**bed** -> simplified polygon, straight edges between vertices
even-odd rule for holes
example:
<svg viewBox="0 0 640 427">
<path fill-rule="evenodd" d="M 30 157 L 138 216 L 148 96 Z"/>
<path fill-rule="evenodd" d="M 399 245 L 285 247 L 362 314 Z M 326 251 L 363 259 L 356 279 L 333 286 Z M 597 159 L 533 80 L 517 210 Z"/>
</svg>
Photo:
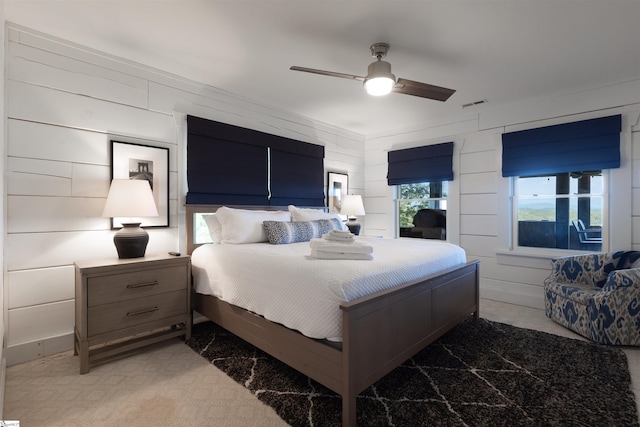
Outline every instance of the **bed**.
<svg viewBox="0 0 640 427">
<path fill-rule="evenodd" d="M 423 277 L 415 278 L 387 286 L 381 286 L 381 290 L 364 296 L 355 293 L 337 303 L 340 329 L 339 336 L 322 332 L 318 336 L 310 337 L 279 322 L 269 320 L 265 317 L 216 297 L 215 292 L 203 293 L 194 291 L 199 288 L 198 277 L 194 274 L 193 310 L 337 393 L 342 397 L 342 426 L 356 426 L 356 399 L 357 395 L 472 314 L 476 322 L 478 318 L 479 261 L 464 261 Z M 194 242 L 194 215 L 216 213 L 220 205 L 187 205 L 187 250 L 191 255 L 200 245 Z M 197 263 L 201 263 L 199 255 L 193 259 L 194 271 L 198 271 Z M 272 207 L 252 207 L 261 210 L 279 210 Z M 371 261 L 356 261 L 364 264 Z M 339 341 L 338 345 L 330 341 Z"/>
</svg>

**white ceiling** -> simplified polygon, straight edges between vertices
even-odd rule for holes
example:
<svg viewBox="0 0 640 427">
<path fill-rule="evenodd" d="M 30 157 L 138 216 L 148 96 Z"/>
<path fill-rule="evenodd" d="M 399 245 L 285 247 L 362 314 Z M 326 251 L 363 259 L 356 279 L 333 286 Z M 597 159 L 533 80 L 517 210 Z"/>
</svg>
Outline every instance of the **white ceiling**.
<svg viewBox="0 0 640 427">
<path fill-rule="evenodd" d="M 567 93 L 640 78 L 640 0 L 428 0 L 416 1 L 336 0 L 128 0 L 3 0 L 6 20 L 117 56 L 132 60 L 364 135 L 408 127 L 450 115 L 483 110 L 557 94 Z M 361 82 L 291 71 L 291 64 L 364 76 L 371 61 L 369 46 L 378 41 L 392 45 L 387 58 L 396 76 L 458 90 L 446 103 L 393 93 L 380 99 L 365 94 Z M 484 99 L 489 103 L 463 109 L 462 105 Z"/>
</svg>

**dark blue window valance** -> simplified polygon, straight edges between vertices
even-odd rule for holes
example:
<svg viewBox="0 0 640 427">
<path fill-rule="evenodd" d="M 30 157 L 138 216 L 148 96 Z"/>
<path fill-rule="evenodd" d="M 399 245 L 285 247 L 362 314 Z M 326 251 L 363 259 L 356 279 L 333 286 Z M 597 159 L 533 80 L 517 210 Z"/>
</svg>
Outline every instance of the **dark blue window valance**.
<svg viewBox="0 0 640 427">
<path fill-rule="evenodd" d="M 452 163 L 453 155 L 453 142 L 447 142 L 438 144 L 426 146 L 392 151 L 388 152 L 388 176 L 387 174 L 388 185 L 413 184 L 411 183 L 453 181 L 453 167 Z"/>
<path fill-rule="evenodd" d="M 187 177 L 188 183 L 187 204 L 265 205 L 284 206 L 291 204 L 310 206 L 324 206 L 324 147 L 218 122 L 195 117 L 187 116 Z"/>
<path fill-rule="evenodd" d="M 620 147 L 621 115 L 605 117 L 503 134 L 502 139 L 503 150 L 502 157 L 502 173 L 503 177 L 516 176 L 530 176 L 552 174 L 566 172 L 577 172 L 616 168 L 620 167 Z"/>
</svg>

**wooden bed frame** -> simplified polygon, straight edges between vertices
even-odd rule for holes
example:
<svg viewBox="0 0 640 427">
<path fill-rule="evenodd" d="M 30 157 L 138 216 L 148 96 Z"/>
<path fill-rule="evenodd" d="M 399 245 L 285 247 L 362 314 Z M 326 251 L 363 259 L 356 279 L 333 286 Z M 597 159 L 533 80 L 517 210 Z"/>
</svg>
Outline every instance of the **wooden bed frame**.
<svg viewBox="0 0 640 427">
<path fill-rule="evenodd" d="M 460 267 L 451 269 L 362 298 L 341 304 L 343 315 L 343 336 L 342 349 L 307 337 L 302 334 L 211 296 L 194 293 L 192 298 L 194 310 L 243 339 L 342 396 L 342 424 L 346 427 L 356 425 L 356 397 L 361 392 L 471 315 L 477 322 L 479 315 L 479 261 L 471 261 Z M 187 250 L 190 255 L 198 245 L 194 243 L 194 213 L 214 213 L 219 205 L 187 205 Z M 254 207 L 242 206 L 238 208 L 280 210 L 273 207 Z"/>
</svg>

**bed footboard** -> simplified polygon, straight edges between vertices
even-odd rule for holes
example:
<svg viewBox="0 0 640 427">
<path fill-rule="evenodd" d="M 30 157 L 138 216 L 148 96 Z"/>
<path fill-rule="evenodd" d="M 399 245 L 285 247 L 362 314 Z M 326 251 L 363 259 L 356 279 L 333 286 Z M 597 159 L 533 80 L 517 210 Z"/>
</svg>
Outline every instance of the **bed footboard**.
<svg viewBox="0 0 640 427">
<path fill-rule="evenodd" d="M 451 329 L 473 313 L 477 321 L 479 296 L 478 288 L 479 278 L 478 261 L 473 261 L 460 268 L 452 269 L 429 278 L 411 283 L 350 303 L 343 304 L 343 392 L 343 426 L 356 426 L 356 396 L 361 392 Z"/>
</svg>

